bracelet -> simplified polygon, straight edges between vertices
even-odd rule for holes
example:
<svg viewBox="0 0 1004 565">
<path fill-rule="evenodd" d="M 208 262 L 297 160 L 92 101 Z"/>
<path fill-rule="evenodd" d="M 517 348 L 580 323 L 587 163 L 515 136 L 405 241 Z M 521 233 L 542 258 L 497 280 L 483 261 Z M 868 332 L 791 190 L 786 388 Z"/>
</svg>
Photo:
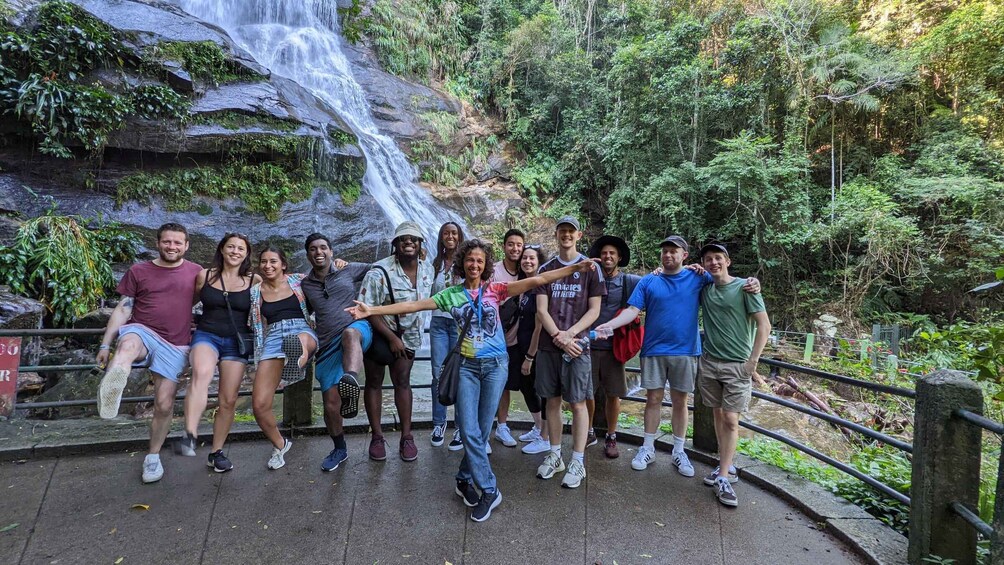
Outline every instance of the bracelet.
<svg viewBox="0 0 1004 565">
<path fill-rule="evenodd" d="M 101 344 L 98 349 L 101 350 L 110 350 L 110 346 L 111 345 Z"/>
<path fill-rule="evenodd" d="M 525 360 L 531 362 L 535 360 L 535 356 L 527 355 L 525 355 Z"/>
</svg>

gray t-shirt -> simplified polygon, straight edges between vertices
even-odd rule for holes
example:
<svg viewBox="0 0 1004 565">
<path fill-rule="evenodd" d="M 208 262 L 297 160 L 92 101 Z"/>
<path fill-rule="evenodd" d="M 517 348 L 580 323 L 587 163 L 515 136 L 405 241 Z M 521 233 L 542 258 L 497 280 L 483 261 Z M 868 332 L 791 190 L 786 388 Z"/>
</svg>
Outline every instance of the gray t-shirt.
<svg viewBox="0 0 1004 565">
<path fill-rule="evenodd" d="M 364 263 L 350 263 L 342 269 L 335 269 L 333 266 L 323 281 L 317 278 L 313 270 L 302 280 L 301 287 L 310 310 L 314 313 L 317 333 L 319 341 L 319 349 L 325 348 L 353 322 L 353 317 L 344 309 L 353 306 L 353 301 L 357 296 L 360 283 L 372 265 Z"/>
<path fill-rule="evenodd" d="M 605 296 L 606 290 L 601 270 L 594 270 L 574 273 L 553 283 L 536 288 L 536 294 L 545 294 L 549 297 L 548 312 L 560 331 L 571 327 L 586 314 L 589 308 L 589 298 L 596 296 Z M 554 257 L 539 268 L 539 274 L 590 259 L 580 254 L 575 260 L 569 263 L 562 262 L 559 257 Z M 540 339 L 540 350 L 558 351 L 550 337 L 542 335 Z M 584 337 L 588 332 L 582 331 L 576 338 Z"/>
<path fill-rule="evenodd" d="M 628 274 L 619 271 L 614 277 L 606 279 L 606 286 L 607 294 L 602 300 L 600 313 L 598 318 L 591 328 L 592 329 L 613 319 L 626 303 L 626 297 L 624 296 L 625 286 L 633 288 L 641 278 L 636 275 Z M 592 340 L 591 345 L 592 349 L 612 350 L 612 338 L 603 340 Z"/>
</svg>

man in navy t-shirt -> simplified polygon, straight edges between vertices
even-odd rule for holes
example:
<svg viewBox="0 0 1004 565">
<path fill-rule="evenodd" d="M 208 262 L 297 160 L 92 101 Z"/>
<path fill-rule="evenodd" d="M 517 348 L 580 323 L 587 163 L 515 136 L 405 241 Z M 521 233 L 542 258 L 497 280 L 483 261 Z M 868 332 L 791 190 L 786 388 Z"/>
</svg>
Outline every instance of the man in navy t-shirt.
<svg viewBox="0 0 1004 565">
<path fill-rule="evenodd" d="M 681 474 L 688 477 L 694 476 L 694 470 L 684 449 L 689 414 L 687 409 L 688 397 L 694 390 L 701 347 L 698 323 L 698 313 L 701 290 L 714 280 L 701 269 L 684 268 L 683 263 L 688 256 L 689 248 L 687 241 L 681 236 L 671 235 L 661 242 L 662 271 L 645 276 L 638 284 L 628 301 L 628 307 L 611 321 L 596 328 L 612 331 L 633 321 L 642 310 L 646 310 L 645 333 L 641 353 L 641 384 L 646 389 L 645 428 L 644 442 L 632 462 L 632 469 L 643 470 L 654 461 L 654 443 L 659 424 L 666 383 L 669 383 L 672 403 L 673 451 L 672 462 Z M 759 283 L 754 279 L 743 288 L 748 292 L 759 292 Z"/>
</svg>

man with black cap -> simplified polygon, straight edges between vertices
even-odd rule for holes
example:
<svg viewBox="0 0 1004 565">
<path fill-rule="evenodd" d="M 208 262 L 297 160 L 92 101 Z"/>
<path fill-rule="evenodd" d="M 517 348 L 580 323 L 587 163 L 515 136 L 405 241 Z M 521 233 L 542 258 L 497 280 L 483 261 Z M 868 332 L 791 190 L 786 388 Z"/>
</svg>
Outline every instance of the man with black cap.
<svg viewBox="0 0 1004 565">
<path fill-rule="evenodd" d="M 654 441 L 658 430 L 663 399 L 667 382 L 671 388 L 673 444 L 672 462 L 682 476 L 694 477 L 694 469 L 684 449 L 689 416 L 687 406 L 689 394 L 694 391 L 701 348 L 698 325 L 698 310 L 701 290 L 713 282 L 711 275 L 684 268 L 683 263 L 688 256 L 689 246 L 686 240 L 678 235 L 671 235 L 661 242 L 662 272 L 644 276 L 628 300 L 628 308 L 609 322 L 596 328 L 597 333 L 608 333 L 634 320 L 642 310 L 646 310 L 645 333 L 641 353 L 641 384 L 647 390 L 644 429 L 644 442 L 632 461 L 632 469 L 642 470 L 655 461 Z M 759 283 L 751 278 L 742 289 L 748 292 L 759 292 Z"/>
<path fill-rule="evenodd" d="M 415 352 L 422 344 L 422 318 L 418 313 L 397 316 L 374 316 L 369 319 L 374 333 L 374 341 L 364 361 L 365 376 L 364 403 L 372 433 L 368 457 L 381 462 L 386 459 L 386 444 L 381 429 L 382 387 L 385 372 L 384 367 L 389 367 L 391 380 L 394 387 L 395 404 L 401 423 L 400 457 L 405 461 L 414 461 L 419 456 L 411 431 L 412 395 L 410 384 L 410 374 L 414 361 Z M 423 237 L 419 225 L 411 221 L 404 221 L 396 228 L 392 241 L 392 255 L 376 262 L 363 280 L 358 300 L 370 306 L 417 301 L 430 297 L 434 274 L 431 263 L 425 260 L 422 248 Z M 382 347 L 377 343 L 381 338 L 386 345 Z"/>
<path fill-rule="evenodd" d="M 584 454 L 589 424 L 586 402 L 593 397 L 588 330 L 599 315 L 602 297 L 606 293 L 601 272 L 594 270 L 578 272 L 536 289 L 537 317 L 548 337 L 541 336 L 537 360 L 536 387 L 538 395 L 546 399 L 546 411 L 551 449 L 537 471 L 538 478 L 549 479 L 566 468 L 561 456 L 562 423 L 561 404 L 563 399 L 571 405 L 572 418 L 573 452 L 561 485 L 567 488 L 577 488 L 585 477 Z M 567 215 L 557 222 L 555 234 L 559 250 L 557 256 L 546 262 L 538 270 L 542 273 L 589 260 L 575 249 L 582 236 L 578 219 Z"/>
<path fill-rule="evenodd" d="M 622 238 L 610 235 L 603 235 L 594 242 L 589 251 L 589 258 L 598 258 L 603 271 L 607 293 L 602 299 L 599 317 L 594 324 L 594 328 L 611 320 L 626 307 L 628 299 L 641 278 L 637 275 L 621 272 L 619 267 L 626 267 L 630 260 L 630 249 Z M 596 339 L 590 343 L 593 386 L 594 395 L 602 388 L 605 397 L 604 410 L 607 427 L 604 450 L 605 456 L 612 459 L 619 456 L 616 439 L 617 424 L 620 411 L 620 398 L 627 394 L 625 367 L 614 355 L 612 339 Z M 592 425 L 595 409 L 595 400 L 588 400 L 589 423 Z M 590 428 L 587 441 L 587 447 L 597 443 L 595 432 Z"/>
</svg>

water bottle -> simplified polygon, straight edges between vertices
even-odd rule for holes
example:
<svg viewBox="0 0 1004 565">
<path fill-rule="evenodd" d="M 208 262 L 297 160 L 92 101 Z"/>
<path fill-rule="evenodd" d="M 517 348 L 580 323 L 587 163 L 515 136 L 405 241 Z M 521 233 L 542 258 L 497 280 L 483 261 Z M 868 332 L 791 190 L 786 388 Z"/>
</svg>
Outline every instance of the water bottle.
<svg viewBox="0 0 1004 565">
<path fill-rule="evenodd" d="M 614 331 L 607 328 L 599 329 L 591 331 L 589 335 L 591 340 L 600 340 L 609 339 L 613 335 Z"/>
<path fill-rule="evenodd" d="M 591 331 L 587 337 L 584 337 L 576 341 L 576 342 L 582 350 L 584 354 L 588 350 L 591 339 L 595 337 L 595 332 Z M 563 360 L 566 362 L 570 362 L 574 359 L 566 351 L 562 355 Z"/>
</svg>

